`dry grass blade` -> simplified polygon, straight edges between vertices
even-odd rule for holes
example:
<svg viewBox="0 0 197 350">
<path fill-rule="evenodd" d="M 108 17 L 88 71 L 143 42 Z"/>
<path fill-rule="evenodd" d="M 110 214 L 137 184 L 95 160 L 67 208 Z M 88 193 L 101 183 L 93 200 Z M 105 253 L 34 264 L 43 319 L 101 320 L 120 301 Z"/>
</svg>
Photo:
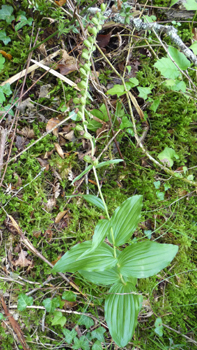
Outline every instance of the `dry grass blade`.
<svg viewBox="0 0 197 350">
<path fill-rule="evenodd" d="M 79 91 L 80 91 L 80 90 L 75 83 L 70 80 L 61 74 L 50 68 L 41 63 L 36 61 L 32 59 L 30 60 L 35 63 L 37 66 L 42 68 L 49 72 L 60 79 L 65 82 L 69 85 L 73 87 Z"/>
</svg>

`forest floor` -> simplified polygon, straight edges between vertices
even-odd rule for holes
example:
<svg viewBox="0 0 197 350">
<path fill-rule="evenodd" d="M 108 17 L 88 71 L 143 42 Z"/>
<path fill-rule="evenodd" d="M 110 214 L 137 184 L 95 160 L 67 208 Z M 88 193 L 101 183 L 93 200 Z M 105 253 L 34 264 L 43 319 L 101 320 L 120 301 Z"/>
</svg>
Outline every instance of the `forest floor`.
<svg viewBox="0 0 197 350">
<path fill-rule="evenodd" d="M 107 283 L 93 283 L 78 273 L 51 274 L 52 268 L 65 252 L 75 245 L 91 239 L 98 221 L 107 217 L 97 202 L 101 190 L 110 215 L 127 199 L 136 195 L 143 195 L 143 205 L 139 223 L 122 249 L 139 241 L 155 241 L 159 243 L 176 244 L 179 248 L 178 253 L 167 267 L 151 277 L 137 280 L 137 290 L 144 298 L 133 337 L 125 348 L 134 350 L 175 349 L 197 349 L 196 324 L 197 302 L 197 212 L 196 207 L 197 171 L 197 133 L 196 92 L 197 17 L 192 6 L 184 8 L 176 4 L 170 9 L 169 2 L 158 0 L 150 2 L 109 2 L 100 27 L 91 20 L 100 9 L 102 1 L 43 0 L 3 1 L 0 10 L 0 244 L 1 258 L 0 281 L 0 350 L 20 349 L 81 349 L 85 350 L 118 349 L 109 331 L 104 312 L 104 304 L 108 291 Z M 86 41 L 95 25 L 97 33 L 94 51 L 89 59 L 90 72 L 84 100 L 82 81 L 86 74 L 84 49 L 90 50 Z M 96 179 L 94 170 L 98 161 L 105 162 L 104 166 L 96 168 Z M 167 26 L 171 26 L 178 31 L 171 36 Z M 151 27 L 150 23 L 160 24 L 160 28 Z M 143 21 L 137 26 L 136 17 Z M 192 48 L 188 54 L 184 47 Z M 79 115 L 85 110 L 82 120 Z"/>
</svg>

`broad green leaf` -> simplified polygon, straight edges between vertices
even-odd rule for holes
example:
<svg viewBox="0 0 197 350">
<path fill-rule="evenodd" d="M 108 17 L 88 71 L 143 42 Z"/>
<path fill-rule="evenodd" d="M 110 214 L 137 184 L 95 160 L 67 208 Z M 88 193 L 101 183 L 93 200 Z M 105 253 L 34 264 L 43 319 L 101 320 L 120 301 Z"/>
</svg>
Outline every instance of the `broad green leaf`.
<svg viewBox="0 0 197 350">
<path fill-rule="evenodd" d="M 146 88 L 148 87 L 139 87 L 137 88 L 139 92 L 139 97 L 143 98 L 145 101 L 147 98 L 149 93 L 150 94 L 152 91 L 150 87 Z"/>
<path fill-rule="evenodd" d="M 180 72 L 173 62 L 169 59 L 171 58 L 164 58 L 160 59 L 154 64 L 154 68 L 155 66 L 165 78 L 174 79 L 180 76 Z"/>
<path fill-rule="evenodd" d="M 102 210 L 105 211 L 105 209 L 103 203 L 101 199 L 93 195 L 83 195 L 83 198 L 90 203 L 96 206 Z"/>
<path fill-rule="evenodd" d="M 118 260 L 120 267 L 120 272 L 125 276 L 132 276 L 138 278 L 146 278 L 152 276 L 156 274 L 170 264 L 170 263 L 178 252 L 178 246 L 170 244 L 162 244 L 150 241 L 146 241 L 135 244 L 133 244 L 122 251 L 118 258 Z"/>
<path fill-rule="evenodd" d="M 104 220 L 104 219 L 99 221 L 95 228 L 93 237 L 92 242 L 92 248 L 95 249 L 105 238 L 109 234 L 111 225 L 109 220 Z"/>
<path fill-rule="evenodd" d="M 196 11 L 197 9 L 197 2 L 194 0 L 186 0 L 188 1 L 183 3 L 183 4 L 186 9 L 186 10 L 191 11 Z"/>
<path fill-rule="evenodd" d="M 6 99 L 4 93 L 1 91 L 1 89 L 0 89 L 0 104 L 1 104 L 6 101 Z M 1 88 L 1 87 L 0 87 Z"/>
<path fill-rule="evenodd" d="M 52 321 L 52 325 L 60 325 L 62 327 L 65 325 L 66 321 L 67 320 L 65 316 L 63 316 L 62 312 L 58 311 L 55 311 L 54 313 L 54 317 Z"/>
<path fill-rule="evenodd" d="M 91 337 L 91 339 L 95 339 L 95 338 L 99 340 L 100 342 L 104 342 L 104 334 L 106 331 L 106 329 L 105 328 L 100 326 L 101 327 L 96 328 L 93 332 L 92 330 Z"/>
<path fill-rule="evenodd" d="M 91 282 L 95 284 L 107 285 L 111 285 L 120 281 L 120 277 L 118 273 L 116 268 L 112 268 L 105 271 L 97 272 L 90 272 L 82 270 L 79 270 L 79 273 L 86 279 Z"/>
<path fill-rule="evenodd" d="M 189 48 L 193 50 L 194 54 L 197 54 L 197 41 L 195 41 Z"/>
<path fill-rule="evenodd" d="M 178 159 L 179 159 L 179 157 L 173 149 L 168 147 L 165 147 L 165 148 L 162 152 L 158 154 L 158 157 L 163 164 L 169 167 L 172 167 L 174 163 L 173 158 Z"/>
<path fill-rule="evenodd" d="M 87 172 L 93 168 L 93 165 L 89 165 L 85 170 L 72 181 L 71 185 L 73 185 L 76 181 L 81 179 Z"/>
<path fill-rule="evenodd" d="M 75 272 L 79 270 L 94 271 L 103 271 L 111 268 L 115 266 L 117 262 L 113 255 L 113 249 L 105 243 L 101 243 L 94 251 L 91 251 L 92 245 L 92 241 L 87 241 L 82 243 L 81 243 L 74 246 L 62 256 L 62 257 L 55 265 L 52 270 L 52 272 Z M 85 256 L 84 253 L 88 250 L 90 250 Z"/>
<path fill-rule="evenodd" d="M 33 305 L 33 297 L 30 297 L 25 294 L 19 294 L 17 308 L 20 311 L 22 311 L 26 309 L 28 305 L 29 306 Z"/>
<path fill-rule="evenodd" d="M 65 341 L 69 344 L 71 344 L 71 343 L 75 337 L 76 337 L 77 333 L 73 327 L 72 331 L 69 330 L 65 328 L 63 328 L 62 331 L 65 337 Z"/>
<path fill-rule="evenodd" d="M 43 304 L 47 312 L 51 312 L 52 313 L 54 312 L 56 308 L 60 306 L 59 300 L 56 298 L 50 299 L 52 298 L 45 298 L 47 299 L 43 300 L 42 304 Z"/>
<path fill-rule="evenodd" d="M 3 41 L 4 45 L 6 45 L 11 41 L 10 37 L 7 36 L 5 31 L 1 30 L 0 31 L 0 40 Z"/>
<path fill-rule="evenodd" d="M 171 56 L 176 63 L 179 67 L 181 70 L 185 70 L 191 66 L 190 62 L 183 53 L 182 53 L 177 49 L 171 46 L 169 46 L 168 49 L 168 51 Z"/>
<path fill-rule="evenodd" d="M 113 229 L 113 233 L 115 241 L 114 243 L 117 247 L 122 245 L 127 242 L 135 230 L 138 224 L 142 207 L 142 198 L 144 198 L 140 195 L 136 195 L 129 198 L 121 204 L 121 206 L 116 209 L 110 221 L 111 225 Z M 112 242 L 111 232 L 108 238 L 111 244 Z"/>
<path fill-rule="evenodd" d="M 4 20 L 9 24 L 16 18 L 12 15 L 13 9 L 13 7 L 8 5 L 2 5 L 2 7 L 0 11 L 0 20 Z"/>
<path fill-rule="evenodd" d="M 0 314 L 0 320 L 4 320 L 5 318 L 3 314 L 1 312 Z"/>
<path fill-rule="evenodd" d="M 113 285 L 109 291 L 110 294 L 107 297 L 105 303 L 105 316 L 110 333 L 113 339 L 118 346 L 122 348 L 122 347 L 126 346 L 133 336 L 137 321 L 138 314 L 141 307 L 142 297 L 134 294 L 128 294 L 135 290 L 134 289 L 132 284 L 128 282 L 125 286 L 121 283 L 116 283 L 118 284 Z M 127 294 L 115 294 L 117 293 L 129 293 Z"/>
<path fill-rule="evenodd" d="M 96 168 L 100 168 L 107 165 L 114 164 L 121 162 L 123 162 L 123 160 L 121 159 L 113 159 L 115 160 L 111 160 L 99 163 L 95 168 L 98 169 Z"/>
<path fill-rule="evenodd" d="M 87 125 L 88 129 L 89 130 L 94 132 L 96 131 L 103 126 L 102 125 L 102 124 L 95 120 L 90 118 L 87 118 L 88 126 Z"/>
<path fill-rule="evenodd" d="M 83 325 L 87 328 L 85 329 L 88 329 L 94 325 L 94 321 L 89 317 L 85 315 L 82 315 L 79 320 L 78 323 L 79 325 Z"/>
<path fill-rule="evenodd" d="M 64 291 L 62 295 L 62 299 L 65 300 L 72 302 L 76 301 L 77 296 L 76 295 L 76 294 L 71 291 Z"/>
</svg>

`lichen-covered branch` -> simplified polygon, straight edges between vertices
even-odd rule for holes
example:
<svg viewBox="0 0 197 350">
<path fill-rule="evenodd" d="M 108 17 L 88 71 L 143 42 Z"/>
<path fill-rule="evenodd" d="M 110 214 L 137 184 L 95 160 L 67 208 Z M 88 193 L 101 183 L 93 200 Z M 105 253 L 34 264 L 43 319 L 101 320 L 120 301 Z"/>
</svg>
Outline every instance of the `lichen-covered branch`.
<svg viewBox="0 0 197 350">
<path fill-rule="evenodd" d="M 155 31 L 158 33 L 162 34 L 164 33 L 168 35 L 174 44 L 178 45 L 177 46 L 194 65 L 197 66 L 197 57 L 183 42 L 177 33 L 178 33 L 178 30 L 172 26 L 166 25 L 162 25 L 155 22 L 147 23 L 145 23 L 142 19 L 138 18 L 135 18 L 131 16 L 129 25 L 139 31 L 140 30 L 146 31 L 147 30 Z M 104 15 L 107 17 L 107 20 L 113 21 L 117 23 L 125 24 L 125 18 L 123 17 L 118 13 L 113 13 L 112 10 L 107 10 Z M 99 10 L 96 8 L 89 8 L 88 11 L 92 14 L 93 14 Z"/>
</svg>

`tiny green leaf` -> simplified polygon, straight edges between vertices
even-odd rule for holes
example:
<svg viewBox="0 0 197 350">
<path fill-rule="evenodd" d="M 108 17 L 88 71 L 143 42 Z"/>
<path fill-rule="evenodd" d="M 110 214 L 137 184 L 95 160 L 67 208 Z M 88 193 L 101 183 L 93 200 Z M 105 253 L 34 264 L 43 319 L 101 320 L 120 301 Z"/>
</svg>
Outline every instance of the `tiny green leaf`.
<svg viewBox="0 0 197 350">
<path fill-rule="evenodd" d="M 104 342 L 104 334 L 106 331 L 106 329 L 105 328 L 100 326 L 101 327 L 96 328 L 93 332 L 92 330 L 91 337 L 92 339 L 96 338 L 97 339 L 101 342 Z"/>
<path fill-rule="evenodd" d="M 65 328 L 63 328 L 62 331 L 65 337 L 65 341 L 69 344 L 71 344 L 71 343 L 75 337 L 76 337 L 77 333 L 73 327 L 72 331 L 69 330 Z"/>
<path fill-rule="evenodd" d="M 102 210 L 105 211 L 105 209 L 103 203 L 101 199 L 93 195 L 83 195 L 83 198 L 86 200 L 90 203 L 96 206 Z"/>
<path fill-rule="evenodd" d="M 174 163 L 173 158 L 178 159 L 179 159 L 179 157 L 173 149 L 168 147 L 165 147 L 165 148 L 162 152 L 158 154 L 158 157 L 163 164 L 169 167 L 172 167 Z"/>
<path fill-rule="evenodd" d="M 107 92 L 107 94 L 113 95 L 117 95 L 118 97 L 124 94 L 125 94 L 125 90 L 123 85 L 122 85 L 116 84 L 118 85 L 114 85 L 113 88 L 109 89 Z"/>
<path fill-rule="evenodd" d="M 47 299 L 43 300 L 42 304 L 43 304 L 47 312 L 53 313 L 54 312 L 56 308 L 60 306 L 59 300 L 56 298 L 50 299 L 52 298 L 45 298 Z"/>
<path fill-rule="evenodd" d="M 195 54 L 197 54 L 197 41 L 196 41 L 188 48 L 192 49 Z"/>
<path fill-rule="evenodd" d="M 94 325 L 94 321 L 89 317 L 84 315 L 82 315 L 79 320 L 78 323 L 79 325 L 83 325 L 87 328 L 85 329 L 88 329 Z"/>
<path fill-rule="evenodd" d="M 65 300 L 72 302 L 76 301 L 77 296 L 76 295 L 76 294 L 71 291 L 64 291 L 62 295 L 62 299 Z"/>
<path fill-rule="evenodd" d="M 33 297 L 30 297 L 25 294 L 19 294 L 17 308 L 19 311 L 23 311 L 25 310 L 27 306 L 29 306 L 33 305 Z"/>
<path fill-rule="evenodd" d="M 170 264 L 170 263 L 178 252 L 178 246 L 170 244 L 162 244 L 150 241 L 146 241 L 135 244 L 133 244 L 122 251 L 119 256 L 118 259 L 120 267 L 120 273 L 124 276 L 132 276 L 138 278 L 146 278 L 152 276 L 156 274 Z"/>
<path fill-rule="evenodd" d="M 4 45 L 6 45 L 11 41 L 10 37 L 7 36 L 5 31 L 1 30 L 0 31 L 0 40 L 3 41 Z"/>
<path fill-rule="evenodd" d="M 92 349 L 93 350 L 102 350 L 103 348 L 101 342 L 98 340 L 93 344 Z"/>
<path fill-rule="evenodd" d="M 148 88 L 144 87 L 137 87 L 137 88 L 139 92 L 139 97 L 143 98 L 145 100 L 147 99 L 148 95 L 149 94 L 151 93 L 151 89 L 149 86 Z"/>
<path fill-rule="evenodd" d="M 155 333 L 162 337 L 163 335 L 163 329 L 162 320 L 161 318 L 157 318 L 154 325 L 155 325 L 155 330 L 154 328 Z"/>
<path fill-rule="evenodd" d="M 100 168 L 104 166 L 112 164 L 116 164 L 120 162 L 124 162 L 123 161 L 122 159 L 113 159 L 115 160 L 111 160 L 99 163 L 96 167 L 97 168 L 95 169 Z"/>
<path fill-rule="evenodd" d="M 2 5 L 2 7 L 0 11 L 0 20 L 4 20 L 9 24 L 16 18 L 12 15 L 13 9 L 13 7 L 8 5 Z"/>
<path fill-rule="evenodd" d="M 52 321 L 52 325 L 60 325 L 62 328 L 65 324 L 67 319 L 61 314 L 63 313 L 59 311 L 55 311 L 54 313 L 54 317 Z"/>
<path fill-rule="evenodd" d="M 0 70 L 2 70 L 4 66 L 5 60 L 5 59 L 2 55 L 1 53 L 0 55 Z"/>
<path fill-rule="evenodd" d="M 90 164 L 85 170 L 72 181 L 71 185 L 72 185 L 77 181 L 81 179 L 85 174 L 93 168 L 92 164 L 91 166 Z"/>
</svg>

